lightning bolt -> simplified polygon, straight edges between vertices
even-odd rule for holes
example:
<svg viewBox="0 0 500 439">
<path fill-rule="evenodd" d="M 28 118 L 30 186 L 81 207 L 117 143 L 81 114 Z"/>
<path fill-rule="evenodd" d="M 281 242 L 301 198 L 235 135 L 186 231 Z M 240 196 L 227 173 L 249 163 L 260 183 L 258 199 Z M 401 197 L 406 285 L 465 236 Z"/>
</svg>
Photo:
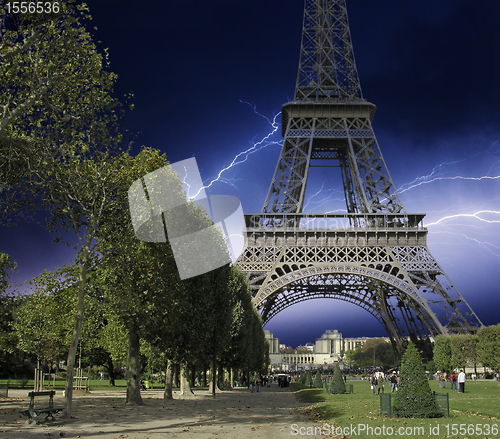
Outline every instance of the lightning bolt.
<svg viewBox="0 0 500 439">
<path fill-rule="evenodd" d="M 412 185 L 407 188 L 398 190 L 400 194 L 405 192 L 409 190 L 424 184 L 428 184 L 432 183 L 436 181 L 445 180 L 466 180 L 473 181 L 492 180 L 496 180 L 500 179 L 500 175 L 496 176 L 492 176 L 470 177 L 459 176 L 449 177 L 436 177 L 430 180 L 422 181 L 418 183 Z M 425 178 L 424 176 L 419 178 Z"/>
<path fill-rule="evenodd" d="M 481 241 L 474 238 L 472 238 L 467 235 L 463 233 L 449 232 L 444 231 L 439 233 L 444 234 L 452 235 L 459 236 L 460 236 L 466 239 L 467 240 L 472 241 L 476 243 L 484 248 L 488 249 L 493 255 L 497 257 L 500 256 L 500 254 L 496 253 L 493 249 L 495 249 L 500 251 L 500 247 L 495 245 L 490 242 L 486 241 Z M 448 242 L 445 244 L 449 245 L 450 243 Z"/>
<path fill-rule="evenodd" d="M 327 192 L 331 192 L 331 194 L 324 198 L 318 201 L 315 201 L 316 206 L 318 207 L 325 203 L 332 201 L 343 201 L 346 199 L 342 198 L 332 198 L 333 194 L 337 192 L 342 192 L 339 190 L 331 189 L 324 191 Z M 320 189 L 314 194 L 309 197 L 305 205 L 304 205 L 302 210 L 305 211 L 308 206 L 314 198 L 318 196 L 323 192 L 323 187 L 324 189 L 325 182 L 323 182 Z M 329 213 L 331 212 L 326 212 Z"/>
<path fill-rule="evenodd" d="M 274 141 L 269 139 L 278 131 L 280 124 L 276 121 L 281 112 L 276 113 L 272 119 L 272 120 L 266 116 L 261 114 L 256 110 L 256 106 L 244 101 L 240 100 L 240 102 L 248 105 L 253 108 L 255 114 L 267 120 L 267 121 L 272 127 L 271 131 L 258 141 L 253 143 L 251 147 L 237 154 L 233 159 L 230 164 L 219 171 L 216 177 L 211 180 L 208 184 L 200 188 L 198 192 L 189 199 L 197 198 L 196 197 L 201 191 L 210 187 L 217 181 L 227 183 L 234 185 L 235 179 L 221 179 L 222 174 L 237 165 L 246 162 L 251 154 L 255 153 L 271 145 L 281 145 L 281 141 Z"/>
<path fill-rule="evenodd" d="M 411 182 L 403 184 L 397 191 L 401 193 L 406 191 L 421 184 L 429 178 L 433 176 L 439 168 L 441 168 L 445 166 L 459 163 L 464 161 L 467 159 L 461 159 L 463 160 L 459 160 L 451 162 L 445 162 L 440 164 L 433 168 L 433 169 L 430 174 L 422 176 L 416 178 Z M 410 186 L 406 189 L 405 186 Z"/>
<path fill-rule="evenodd" d="M 489 220 L 482 217 L 481 215 L 488 214 L 500 215 L 500 211 L 486 210 L 481 210 L 471 214 L 458 214 L 446 216 L 442 218 L 435 222 L 426 225 L 429 226 L 436 225 L 444 221 L 455 218 L 474 218 L 480 221 L 492 224 L 495 223 L 500 223 L 500 219 L 498 220 Z"/>
</svg>

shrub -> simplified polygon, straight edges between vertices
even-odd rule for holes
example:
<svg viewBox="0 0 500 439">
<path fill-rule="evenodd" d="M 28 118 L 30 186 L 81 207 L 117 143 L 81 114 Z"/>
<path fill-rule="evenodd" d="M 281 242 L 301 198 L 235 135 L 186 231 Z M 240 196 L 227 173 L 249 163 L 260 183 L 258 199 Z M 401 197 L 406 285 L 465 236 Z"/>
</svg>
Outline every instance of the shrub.
<svg viewBox="0 0 500 439">
<path fill-rule="evenodd" d="M 342 394 L 346 393 L 346 388 L 345 383 L 343 379 L 341 371 L 338 362 L 335 366 L 335 368 L 332 380 L 331 387 L 331 393 L 334 394 Z"/>
<path fill-rule="evenodd" d="M 306 379 L 304 384 L 309 387 L 313 386 L 312 385 L 312 377 L 311 370 L 308 370 L 307 372 Z"/>
<path fill-rule="evenodd" d="M 419 353 L 413 343 L 410 342 L 403 357 L 400 372 L 400 381 L 397 392 L 393 396 L 393 413 L 399 417 L 412 417 L 423 418 L 440 416 L 436 402 L 435 397 L 432 392 L 423 367 L 421 361 Z"/>
<path fill-rule="evenodd" d="M 321 372 L 318 370 L 315 375 L 315 377 L 313 383 L 313 387 L 318 388 L 323 388 L 323 383 L 321 379 Z"/>
</svg>

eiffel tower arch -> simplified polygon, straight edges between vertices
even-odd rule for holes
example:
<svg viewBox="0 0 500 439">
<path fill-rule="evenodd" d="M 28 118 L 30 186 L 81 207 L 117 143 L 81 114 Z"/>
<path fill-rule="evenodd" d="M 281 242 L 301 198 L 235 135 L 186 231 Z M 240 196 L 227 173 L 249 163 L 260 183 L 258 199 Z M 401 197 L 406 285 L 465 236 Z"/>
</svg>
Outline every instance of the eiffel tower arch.
<svg viewBox="0 0 500 439">
<path fill-rule="evenodd" d="M 427 230 L 424 225 L 425 214 L 408 213 L 402 203 L 388 171 L 372 127 L 376 106 L 363 98 L 350 35 L 345 0 L 305 0 L 302 42 L 294 100 L 282 106 L 282 133 L 284 140 L 272 181 L 261 214 L 246 215 L 246 248 L 237 263 L 246 274 L 252 289 L 253 301 L 265 323 L 287 307 L 306 300 L 321 298 L 339 299 L 358 305 L 373 315 L 383 325 L 395 349 L 401 353 L 408 337 L 423 348 L 429 345 L 429 336 L 458 332 L 467 333 L 476 331 L 482 323 L 427 249 Z M 302 212 L 309 172 L 312 167 L 339 167 L 346 203 L 346 212 L 342 214 L 311 214 Z"/>
</svg>

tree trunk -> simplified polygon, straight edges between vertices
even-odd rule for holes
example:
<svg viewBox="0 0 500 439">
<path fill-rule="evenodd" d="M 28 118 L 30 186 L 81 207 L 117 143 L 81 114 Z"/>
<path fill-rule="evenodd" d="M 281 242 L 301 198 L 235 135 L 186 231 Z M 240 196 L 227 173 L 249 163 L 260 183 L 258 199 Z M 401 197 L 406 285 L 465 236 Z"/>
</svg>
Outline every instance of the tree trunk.
<svg viewBox="0 0 500 439">
<path fill-rule="evenodd" d="M 108 364 L 107 366 L 109 374 L 109 386 L 114 387 L 115 385 L 115 384 L 114 365 L 112 359 L 111 354 L 108 358 Z"/>
<path fill-rule="evenodd" d="M 185 363 L 181 363 L 180 368 L 180 395 L 185 396 L 194 396 L 194 394 L 191 389 L 189 381 L 189 369 L 187 364 Z"/>
<path fill-rule="evenodd" d="M 172 364 L 170 360 L 166 360 L 165 369 L 165 383 L 164 396 L 164 400 L 168 400 L 173 399 L 172 388 Z"/>
<path fill-rule="evenodd" d="M 195 386 L 195 382 L 196 368 L 193 364 L 190 369 L 190 384 L 191 388 L 194 388 Z"/>
<path fill-rule="evenodd" d="M 129 330 L 128 339 L 129 343 L 127 361 L 127 385 L 126 404 L 131 405 L 143 405 L 140 390 L 140 342 L 139 335 L 135 327 L 131 327 Z"/>
<path fill-rule="evenodd" d="M 214 380 L 214 376 L 216 376 L 216 368 L 214 364 L 212 363 L 210 366 L 210 373 L 209 388 L 209 392 L 213 394 L 214 396 L 216 389 L 216 379 Z M 215 381 L 215 390 L 214 387 L 214 383 Z"/>
<path fill-rule="evenodd" d="M 79 270 L 79 280 L 78 297 L 76 319 L 75 325 L 72 336 L 67 363 L 67 372 L 65 386 L 65 407 L 63 411 L 63 418 L 71 418 L 72 408 L 73 383 L 74 373 L 74 369 L 78 344 L 84 317 L 84 301 L 87 271 L 89 255 L 88 249 L 84 247 Z"/>
<path fill-rule="evenodd" d="M 230 388 L 232 389 L 234 385 L 235 379 L 236 374 L 234 368 L 231 367 L 229 370 L 229 372 Z"/>
<path fill-rule="evenodd" d="M 179 366 L 178 364 L 174 364 L 173 367 L 173 377 L 174 387 L 179 387 Z"/>
<path fill-rule="evenodd" d="M 217 381 L 217 386 L 219 389 L 220 390 L 224 390 L 224 369 L 222 363 L 219 362 L 218 367 L 218 369 L 217 374 L 218 372 Z"/>
</svg>

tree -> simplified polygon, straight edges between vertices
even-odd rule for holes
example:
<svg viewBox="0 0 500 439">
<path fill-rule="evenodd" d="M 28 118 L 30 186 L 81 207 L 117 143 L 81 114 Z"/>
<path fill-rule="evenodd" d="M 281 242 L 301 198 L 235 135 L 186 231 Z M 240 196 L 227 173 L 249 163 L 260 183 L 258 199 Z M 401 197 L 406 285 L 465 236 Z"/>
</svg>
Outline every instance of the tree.
<svg viewBox="0 0 500 439">
<path fill-rule="evenodd" d="M 119 159 L 112 148 L 122 139 L 116 130 L 119 116 L 119 102 L 110 95 L 116 76 L 103 69 L 103 60 L 82 23 L 88 16 L 86 6 L 60 1 L 60 14 L 7 14 L 6 6 L 1 6 L 2 22 L 2 44 L 0 48 L 0 75 L 3 79 L 0 89 L 1 118 L 0 123 L 0 183 L 8 203 L 31 194 L 30 200 L 39 200 L 50 214 L 48 223 L 56 241 L 61 240 L 61 232 L 74 231 L 77 240 L 79 275 L 77 310 L 68 358 L 64 417 L 71 417 L 74 367 L 77 348 L 84 318 L 84 301 L 88 270 L 93 262 L 92 246 L 103 217 L 110 214 L 108 207 L 109 195 L 117 183 Z M 13 204 L 14 210 L 26 207 Z"/>
<path fill-rule="evenodd" d="M 323 388 L 323 382 L 321 378 L 321 371 L 317 369 L 313 383 L 313 387 L 318 388 Z"/>
<path fill-rule="evenodd" d="M 389 367 L 393 366 L 395 361 L 394 356 L 394 352 L 392 347 L 390 343 L 381 338 L 378 338 L 369 340 L 364 344 L 362 349 L 363 353 L 363 357 L 366 363 L 375 366 L 380 366 Z"/>
<path fill-rule="evenodd" d="M 434 342 L 433 357 L 436 368 L 440 371 L 446 372 L 450 372 L 452 370 L 451 357 L 451 336 L 439 335 L 441 336 L 436 337 Z"/>
<path fill-rule="evenodd" d="M 232 292 L 228 296 L 234 296 L 235 304 L 232 313 L 232 324 L 230 330 L 230 340 L 221 356 L 221 363 L 232 370 L 237 368 L 242 369 L 246 369 L 248 362 L 247 357 L 251 342 L 247 329 L 249 324 L 249 314 L 254 312 L 254 307 L 251 301 L 251 294 L 249 285 L 243 273 L 234 264 L 231 268 L 229 288 Z"/>
<path fill-rule="evenodd" d="M 10 285 L 10 283 L 8 280 L 9 277 L 16 268 L 17 266 L 10 256 L 0 250 L 0 296 L 3 295 Z"/>
<path fill-rule="evenodd" d="M 410 341 L 403 357 L 400 372 L 400 381 L 397 392 L 393 395 L 393 412 L 399 417 L 436 417 L 440 415 L 437 406 L 435 398 L 432 392 L 423 367 L 421 362 L 420 355 L 414 344 Z"/>
<path fill-rule="evenodd" d="M 101 272 L 102 284 L 110 303 L 125 325 L 129 338 L 127 378 L 127 403 L 141 405 L 142 401 L 140 394 L 140 338 L 162 349 L 168 359 L 182 365 L 183 372 L 188 369 L 187 365 L 191 364 L 213 352 L 214 332 L 217 336 L 221 352 L 226 347 L 221 338 L 228 339 L 233 303 L 227 292 L 229 267 L 227 266 L 181 281 L 171 247 L 169 242 L 153 243 L 140 241 L 134 234 L 128 203 L 128 190 L 132 183 L 150 173 L 161 168 L 169 187 L 170 195 L 182 209 L 173 209 L 160 216 L 160 221 L 173 221 L 181 226 L 180 234 L 193 228 L 204 229 L 213 224 L 205 211 L 191 202 L 187 203 L 182 183 L 177 174 L 169 168 L 165 168 L 166 158 L 156 151 L 145 148 L 134 158 L 128 158 L 126 167 L 121 174 L 121 185 L 113 194 L 115 209 L 121 212 L 120 217 L 107 222 L 101 227 L 99 249 L 101 256 Z M 227 251 L 226 245 L 217 229 L 210 244 L 212 258 L 219 258 L 218 253 Z M 162 188 L 157 188 L 153 185 L 148 187 L 148 194 L 152 199 L 156 190 L 161 192 Z"/>
<path fill-rule="evenodd" d="M 50 309 L 53 304 L 51 297 L 44 292 L 38 291 L 25 300 L 15 314 L 14 327 L 18 340 L 18 348 L 27 353 L 36 355 L 37 360 L 47 364 L 58 359 L 61 351 L 63 336 L 53 311 Z"/>
<path fill-rule="evenodd" d="M 337 363 L 336 363 L 331 385 L 331 393 L 338 394 L 342 394 L 346 393 L 346 388 L 345 383 L 343 379 L 339 364 Z"/>
<path fill-rule="evenodd" d="M 478 339 L 476 335 L 468 334 L 456 334 L 451 337 L 451 366 L 453 370 L 462 369 L 464 370 L 470 364 L 476 366 L 476 347 Z"/>
<path fill-rule="evenodd" d="M 306 374 L 306 378 L 304 384 L 309 387 L 312 387 L 313 382 L 312 378 L 312 374 L 310 369 L 309 369 Z"/>
<path fill-rule="evenodd" d="M 496 325 L 480 328 L 477 334 L 478 339 L 477 348 L 477 361 L 482 364 L 483 367 L 492 369 L 498 373 L 500 370 L 500 324 Z"/>
<path fill-rule="evenodd" d="M 353 367 L 355 364 L 355 357 L 356 353 L 355 350 L 347 350 L 345 353 L 345 360 L 347 364 L 349 367 Z"/>
<path fill-rule="evenodd" d="M 10 285 L 8 278 L 12 272 L 16 269 L 16 264 L 8 255 L 0 251 L 0 372 L 2 377 L 7 378 L 16 374 L 16 368 L 22 365 L 22 356 L 17 347 L 18 340 L 17 335 L 13 327 L 15 313 L 21 305 L 23 301 L 23 296 L 16 297 L 14 294 L 6 292 Z"/>
<path fill-rule="evenodd" d="M 115 386 L 115 368 L 116 364 L 126 360 L 127 356 L 128 333 L 124 325 L 119 316 L 112 311 L 110 306 L 106 306 L 103 315 L 103 326 L 96 339 L 96 343 L 93 349 L 92 356 L 94 364 L 101 365 L 107 368 L 109 375 L 110 386 Z"/>
</svg>

